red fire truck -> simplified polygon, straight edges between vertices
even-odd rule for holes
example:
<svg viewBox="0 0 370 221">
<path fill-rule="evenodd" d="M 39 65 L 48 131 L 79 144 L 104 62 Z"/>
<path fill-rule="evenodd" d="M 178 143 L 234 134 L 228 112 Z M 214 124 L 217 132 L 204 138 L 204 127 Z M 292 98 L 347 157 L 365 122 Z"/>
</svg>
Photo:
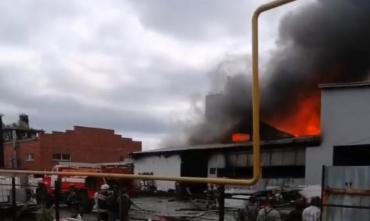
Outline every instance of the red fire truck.
<svg viewBox="0 0 370 221">
<path fill-rule="evenodd" d="M 106 183 L 111 186 L 116 185 L 119 187 L 123 187 L 123 186 L 127 189 L 129 196 L 134 196 L 137 191 L 135 190 L 137 189 L 134 181 L 130 180 L 125 180 L 119 179 L 82 176 L 68 176 L 48 175 L 43 177 L 43 183 L 47 190 L 49 198 L 52 201 L 55 195 L 55 181 L 60 179 L 61 183 L 61 196 L 60 200 L 65 202 L 69 193 L 72 188 L 76 190 L 79 195 L 79 197 L 82 201 L 81 203 L 83 208 L 86 212 L 91 211 L 92 207 L 93 207 L 95 194 L 99 189 L 101 185 Z M 109 164 L 97 164 L 75 163 L 69 163 L 71 164 L 60 165 L 56 165 L 53 169 L 53 171 L 64 172 L 84 172 L 107 173 L 114 173 L 133 174 L 132 164 L 111 163 Z"/>
</svg>

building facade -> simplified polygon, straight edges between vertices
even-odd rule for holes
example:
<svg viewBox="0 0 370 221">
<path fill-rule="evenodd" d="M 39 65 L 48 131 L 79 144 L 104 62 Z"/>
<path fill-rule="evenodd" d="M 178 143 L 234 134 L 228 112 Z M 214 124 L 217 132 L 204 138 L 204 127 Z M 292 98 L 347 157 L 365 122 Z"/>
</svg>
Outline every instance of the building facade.
<svg viewBox="0 0 370 221">
<path fill-rule="evenodd" d="M 370 104 L 369 100 L 370 96 L 370 82 L 361 82 L 359 83 L 329 84 L 320 86 L 321 90 L 321 125 L 322 141 L 319 146 L 307 148 L 306 153 L 306 184 L 320 184 L 322 175 L 322 166 L 355 166 L 370 165 Z"/>
<path fill-rule="evenodd" d="M 252 177 L 252 142 L 246 143 L 220 144 L 201 145 L 179 148 L 167 148 L 141 152 L 135 152 L 131 154 L 134 160 L 134 170 L 135 174 L 151 174 L 159 176 L 208 177 L 212 178 L 217 177 L 221 177 L 245 179 Z M 262 167 L 262 178 L 258 184 L 252 188 L 264 188 L 265 186 L 280 185 L 303 185 L 305 182 L 305 169 L 306 165 L 305 158 L 305 149 L 309 146 L 317 146 L 320 142 L 320 137 L 303 137 L 299 138 L 288 138 L 270 141 L 262 141 L 261 165 Z M 171 189 L 175 189 L 175 182 L 155 181 L 156 186 L 158 190 L 167 191 Z M 206 185 L 193 185 L 195 191 L 200 192 L 205 189 Z"/>
<path fill-rule="evenodd" d="M 4 154 L 5 168 L 11 168 L 16 157 L 16 166 L 18 169 L 37 170 L 50 170 L 52 167 L 60 162 L 102 163 L 123 161 L 132 152 L 141 151 L 141 141 L 134 141 L 130 138 L 126 138 L 114 133 L 114 130 L 87 127 L 75 126 L 73 130 L 69 130 L 62 132 L 43 133 L 36 137 L 28 139 L 24 139 L 17 141 L 14 149 L 14 143 L 10 142 L 5 143 L 4 148 Z"/>
</svg>

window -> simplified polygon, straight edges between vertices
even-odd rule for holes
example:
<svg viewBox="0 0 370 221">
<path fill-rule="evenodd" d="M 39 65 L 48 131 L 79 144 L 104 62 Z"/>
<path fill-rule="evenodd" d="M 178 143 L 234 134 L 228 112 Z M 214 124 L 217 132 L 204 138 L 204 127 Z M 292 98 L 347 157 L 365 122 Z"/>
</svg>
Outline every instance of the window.
<svg viewBox="0 0 370 221">
<path fill-rule="evenodd" d="M 62 161 L 71 161 L 71 159 L 70 154 L 62 154 Z"/>
<path fill-rule="evenodd" d="M 370 164 L 370 145 L 351 145 L 347 146 L 334 146 L 333 161 L 333 165 L 336 166 L 369 166 Z"/>
<path fill-rule="evenodd" d="M 212 174 L 216 174 L 216 168 L 210 168 L 210 169 L 209 173 Z"/>
<path fill-rule="evenodd" d="M 64 153 L 56 153 L 52 155 L 53 160 L 58 161 L 71 161 L 71 159 L 70 154 Z"/>
<path fill-rule="evenodd" d="M 28 153 L 26 156 L 26 161 L 34 161 L 34 154 L 32 153 Z"/>
<path fill-rule="evenodd" d="M 61 155 L 59 154 L 53 154 L 53 160 L 61 160 Z"/>
</svg>

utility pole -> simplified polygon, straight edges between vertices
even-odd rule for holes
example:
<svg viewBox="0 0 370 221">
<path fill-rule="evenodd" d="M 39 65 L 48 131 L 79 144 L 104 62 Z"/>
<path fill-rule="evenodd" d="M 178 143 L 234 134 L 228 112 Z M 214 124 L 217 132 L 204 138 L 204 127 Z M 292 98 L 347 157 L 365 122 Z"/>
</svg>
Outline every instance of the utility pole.
<svg viewBox="0 0 370 221">
<path fill-rule="evenodd" d="M 17 161 L 17 131 L 15 127 L 13 130 L 12 128 L 12 144 L 13 148 L 12 157 L 12 169 L 16 169 L 18 168 Z"/>
<path fill-rule="evenodd" d="M 17 169 L 17 130 L 18 129 L 14 128 L 12 130 L 12 143 L 13 147 L 12 160 L 12 169 Z M 17 217 L 16 218 L 17 212 L 16 193 L 16 183 L 15 176 L 12 176 L 12 199 L 13 217 L 13 221 L 16 221 Z"/>
<path fill-rule="evenodd" d="M 5 167 L 4 160 L 4 142 L 3 127 L 2 114 L 0 114 L 0 168 L 4 168 Z"/>
</svg>

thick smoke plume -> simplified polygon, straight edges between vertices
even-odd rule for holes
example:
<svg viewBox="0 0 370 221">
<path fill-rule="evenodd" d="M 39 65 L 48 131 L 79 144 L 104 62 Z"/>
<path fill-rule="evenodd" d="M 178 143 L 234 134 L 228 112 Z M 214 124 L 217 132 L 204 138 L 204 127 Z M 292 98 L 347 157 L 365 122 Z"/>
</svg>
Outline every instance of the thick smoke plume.
<svg viewBox="0 0 370 221">
<path fill-rule="evenodd" d="M 359 0 L 321 0 L 288 14 L 282 19 L 279 30 L 278 48 L 268 65 L 267 73 L 270 78 L 268 86 L 264 91 L 264 114 L 268 117 L 273 117 L 277 115 L 281 117 L 292 116 L 302 100 L 319 95 L 318 84 L 330 82 L 347 82 L 367 80 L 369 75 L 370 57 L 370 2 Z"/>
<path fill-rule="evenodd" d="M 348 82 L 368 80 L 370 64 L 370 1 L 358 0 L 322 0 L 317 1 L 291 12 L 284 16 L 279 25 L 279 34 L 276 49 L 265 67 L 261 67 L 264 83 L 262 93 L 262 138 L 267 139 L 288 136 L 279 130 L 275 130 L 269 125 L 294 135 L 310 135 L 319 133 L 319 116 L 320 92 L 318 85 L 322 83 L 337 82 Z M 188 143 L 192 144 L 216 142 L 230 142 L 230 135 L 236 132 L 251 133 L 251 121 L 247 117 L 251 116 L 250 97 L 250 83 L 246 77 L 248 73 L 243 73 L 235 73 L 225 81 L 223 92 L 209 95 L 206 100 L 205 120 L 188 129 Z"/>
</svg>

